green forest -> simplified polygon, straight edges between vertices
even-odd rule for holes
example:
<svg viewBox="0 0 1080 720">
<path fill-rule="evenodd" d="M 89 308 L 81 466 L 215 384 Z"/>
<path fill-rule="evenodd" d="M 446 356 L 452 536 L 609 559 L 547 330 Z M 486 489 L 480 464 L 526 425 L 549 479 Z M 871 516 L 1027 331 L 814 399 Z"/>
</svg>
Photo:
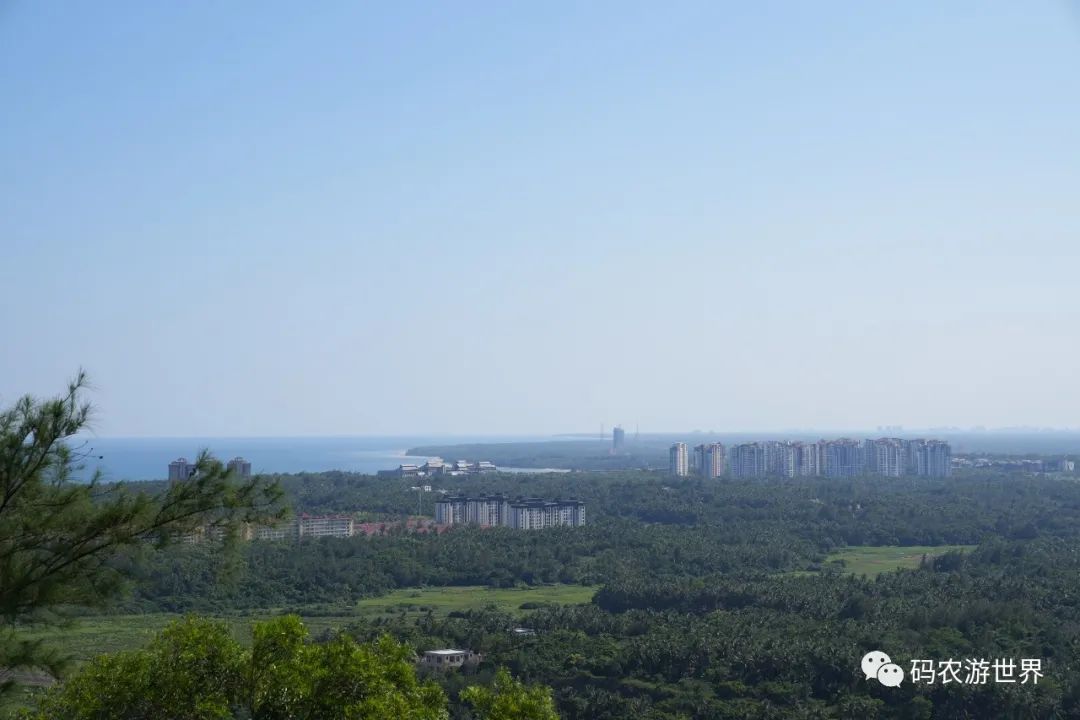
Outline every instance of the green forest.
<svg viewBox="0 0 1080 720">
<path fill-rule="evenodd" d="M 972 474 L 945 479 L 904 479 L 709 481 L 671 478 L 647 471 L 532 475 L 508 474 L 455 478 L 454 492 L 577 498 L 587 502 L 588 526 L 531 531 L 461 527 L 440 535 L 408 533 L 397 527 L 374 537 L 243 543 L 232 552 L 210 543 L 128 554 L 122 559 L 131 590 L 114 612 L 211 614 L 296 612 L 337 618 L 324 637 L 341 633 L 369 643 L 386 634 L 417 649 L 460 645 L 484 655 L 481 666 L 439 678 L 457 717 L 469 717 L 458 695 L 469 684 L 490 682 L 496 668 L 507 667 L 516 679 L 552 687 L 558 711 L 564 718 L 837 718 L 1080 717 L 1080 683 L 1076 675 L 1080 633 L 1080 485 L 1071 479 Z M 907 666 L 913 658 L 1040 658 L 1045 676 L 1036 684 L 883 687 L 858 673 L 861 655 L 880 647 Z M 416 512 L 407 481 L 336 473 L 276 476 L 295 512 L 353 512 L 388 521 Z M 496 602 L 459 608 L 428 593 L 440 587 L 511 589 L 568 586 L 588 589 L 574 602 Z M 371 612 L 377 597 L 399 597 Z"/>
<path fill-rule="evenodd" d="M 81 400 L 86 378 L 80 374 L 63 394 L 51 400 L 22 399 L 0 414 L 0 711 L 42 720 L 385 717 L 480 720 L 759 718 L 1080 718 L 1080 484 L 1072 477 L 968 470 L 950 478 L 701 480 L 639 470 L 533 474 L 499 473 L 445 478 L 432 492 L 579 499 L 586 504 L 587 526 L 525 531 L 465 526 L 420 533 L 401 521 L 424 509 L 409 480 L 338 472 L 244 477 L 203 452 L 186 482 L 118 484 L 72 481 L 82 455 L 65 441 L 85 426 L 91 407 Z M 238 530 L 302 513 L 349 513 L 380 531 L 346 538 L 243 541 Z M 1010 662 L 1039 667 L 1022 681 L 992 682 L 972 671 L 971 681 L 914 672 L 925 664 L 984 665 Z M 447 673 L 414 665 L 416 653 L 448 646 L 479 653 L 478 661 Z M 890 668 L 890 687 L 865 669 L 865 656 Z M 184 542 L 197 528 L 220 530 L 221 541 Z"/>
</svg>

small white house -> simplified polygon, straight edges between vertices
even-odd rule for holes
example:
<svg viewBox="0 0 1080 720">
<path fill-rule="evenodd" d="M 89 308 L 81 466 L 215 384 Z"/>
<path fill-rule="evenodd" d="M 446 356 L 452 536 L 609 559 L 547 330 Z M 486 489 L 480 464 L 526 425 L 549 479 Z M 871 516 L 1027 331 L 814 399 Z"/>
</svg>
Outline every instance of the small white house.
<svg viewBox="0 0 1080 720">
<path fill-rule="evenodd" d="M 480 662 L 480 655 L 467 650 L 450 649 L 426 650 L 420 661 L 421 667 L 438 670 L 451 669 L 457 669 L 467 664 L 475 664 Z"/>
</svg>

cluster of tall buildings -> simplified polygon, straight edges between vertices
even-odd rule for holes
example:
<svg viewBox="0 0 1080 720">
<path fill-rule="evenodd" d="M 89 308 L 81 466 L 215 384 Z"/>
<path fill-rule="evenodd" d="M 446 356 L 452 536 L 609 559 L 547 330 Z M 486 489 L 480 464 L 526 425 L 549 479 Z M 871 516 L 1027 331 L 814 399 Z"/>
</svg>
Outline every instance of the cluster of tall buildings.
<svg viewBox="0 0 1080 720">
<path fill-rule="evenodd" d="M 539 529 L 558 526 L 585 526 L 585 503 L 574 500 L 545 500 L 537 498 L 528 498 L 513 500 L 501 495 L 476 497 L 446 496 L 435 502 L 435 523 L 449 525 L 474 524 L 483 527 L 503 526 L 518 529 Z"/>
<path fill-rule="evenodd" d="M 853 477 L 863 475 L 945 477 L 950 475 L 952 464 L 950 443 L 938 440 L 886 438 L 859 440 L 843 438 L 813 442 L 774 441 L 741 443 L 727 448 L 721 443 L 702 444 L 693 448 L 692 455 L 686 443 L 674 443 L 669 450 L 669 469 L 672 475 L 686 476 L 693 472 L 708 478 L 715 478 L 727 475 L 735 478 L 820 476 L 831 477 Z"/>
<path fill-rule="evenodd" d="M 195 475 L 196 467 L 195 463 L 189 462 L 186 458 L 182 457 L 170 462 L 168 470 L 168 477 L 169 481 L 174 482 L 186 481 Z M 241 457 L 237 457 L 227 462 L 227 470 L 235 472 L 236 476 L 246 478 L 251 476 L 251 470 L 252 466 L 250 462 Z"/>
</svg>

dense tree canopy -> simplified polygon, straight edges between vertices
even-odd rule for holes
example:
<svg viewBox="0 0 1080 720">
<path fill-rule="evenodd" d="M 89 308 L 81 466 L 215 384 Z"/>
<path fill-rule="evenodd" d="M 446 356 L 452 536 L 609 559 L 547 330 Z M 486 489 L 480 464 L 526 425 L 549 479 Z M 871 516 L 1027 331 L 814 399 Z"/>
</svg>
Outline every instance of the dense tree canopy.
<svg viewBox="0 0 1080 720">
<path fill-rule="evenodd" d="M 507 670 L 501 668 L 496 675 L 492 687 L 472 686 L 465 689 L 461 694 L 462 700 L 476 709 L 480 716 L 488 720 L 519 720 L 523 718 L 532 718 L 536 720 L 558 720 L 550 689 L 541 686 L 527 687 L 513 678 Z"/>
<path fill-rule="evenodd" d="M 481 668 L 441 678 L 455 718 L 469 718 L 464 686 L 494 682 L 494 668 L 504 666 L 524 681 L 551 686 L 559 714 L 574 720 L 614 718 L 935 717 L 1080 717 L 1080 684 L 1075 682 L 1080 646 L 1080 604 L 1074 602 L 1080 569 L 1080 485 L 1071 479 L 969 474 L 942 480 L 881 479 L 707 482 L 638 472 L 460 478 L 453 490 L 583 498 L 588 506 L 589 526 L 530 532 L 465 527 L 432 537 L 391 530 L 384 536 L 295 543 L 251 542 L 232 585 L 215 582 L 212 546 L 172 547 L 140 571 L 133 607 L 225 610 L 285 605 L 348 615 L 355 599 L 416 585 L 586 583 L 601 586 L 589 606 L 539 607 L 523 619 L 493 610 L 357 618 L 348 632 L 364 643 L 388 634 L 417 647 L 463 646 L 485 654 Z M 880 645 L 900 658 L 1039 657 L 1046 663 L 1047 675 L 1038 686 L 904 687 L 889 692 L 867 683 L 856 672 L 861 654 Z M 406 515 L 413 503 L 400 481 L 339 473 L 279 477 L 297 507 L 314 512 L 352 508 L 389 520 Z M 846 545 L 976 545 L 975 550 L 931 556 L 914 569 L 861 578 L 827 557 Z M 524 622 L 537 633 L 518 637 L 511 630 Z"/>
<path fill-rule="evenodd" d="M 553 686 L 560 716 L 573 720 L 634 717 L 656 720 L 675 718 L 889 718 L 1080 717 L 1080 660 L 1080 606 L 1074 600 L 1080 564 L 1074 543 L 1051 541 L 991 543 L 971 553 L 954 553 L 927 560 L 921 568 L 866 578 L 830 573 L 814 576 L 776 575 L 747 580 L 721 575 L 695 580 L 654 584 L 646 577 L 628 578 L 604 587 L 591 605 L 542 607 L 523 620 L 493 609 L 455 613 L 445 618 L 407 616 L 355 621 L 349 632 L 363 641 L 388 633 L 421 646 L 465 644 L 484 653 L 490 664 L 506 666 L 516 677 Z M 908 683 L 894 691 L 865 681 L 857 671 L 861 656 L 871 649 L 886 649 L 907 667 L 912 658 L 1041 658 L 1047 674 L 1037 685 L 919 686 Z M 525 621 L 536 634 L 519 638 L 509 631 Z"/>
<path fill-rule="evenodd" d="M 253 542 L 244 546 L 242 561 L 231 583 L 222 583 L 214 569 L 219 550 L 213 545 L 173 547 L 141 566 L 124 569 L 138 579 L 129 608 L 146 610 L 213 611 L 319 603 L 345 603 L 398 588 L 426 585 L 506 585 L 546 583 L 616 584 L 635 577 L 656 585 L 715 576 L 752 576 L 823 569 L 828 553 L 845 546 L 978 544 L 985 541 L 1080 537 L 1080 487 L 1073 480 L 1049 478 L 1039 480 L 976 476 L 914 482 L 880 479 L 708 482 L 660 477 L 650 473 L 578 473 L 570 475 L 515 476 L 507 475 L 455 479 L 457 489 L 470 493 L 498 491 L 547 497 L 579 497 L 587 503 L 588 526 L 523 532 L 503 528 L 454 530 L 438 536 L 407 533 L 388 524 L 386 535 L 301 542 Z M 277 477 L 298 512 L 329 512 L 349 507 L 392 520 L 416 509 L 402 481 L 341 473 Z"/>
</svg>

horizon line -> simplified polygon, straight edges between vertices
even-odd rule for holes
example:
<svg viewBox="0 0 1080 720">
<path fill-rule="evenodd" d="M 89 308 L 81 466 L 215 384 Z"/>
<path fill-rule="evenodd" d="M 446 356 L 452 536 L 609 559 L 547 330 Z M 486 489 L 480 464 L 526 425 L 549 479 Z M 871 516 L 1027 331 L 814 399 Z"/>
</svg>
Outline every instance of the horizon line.
<svg viewBox="0 0 1080 720">
<path fill-rule="evenodd" d="M 197 435 L 177 434 L 149 435 L 80 433 L 71 437 L 88 439 L 115 440 L 249 440 L 312 439 L 455 439 L 503 438 L 510 440 L 529 438 L 558 438 L 609 439 L 613 432 L 609 429 L 602 435 L 596 432 L 570 431 L 549 433 L 533 432 L 498 433 L 494 432 L 419 432 L 397 433 L 349 433 L 247 434 Z M 882 434 L 899 436 L 920 433 L 952 434 L 1009 433 L 1080 433 L 1080 428 L 1044 426 L 960 427 L 953 426 L 925 427 L 882 426 L 878 428 L 800 428 L 740 430 L 654 430 L 635 433 L 641 436 L 759 435 L 791 435 Z"/>
</svg>

